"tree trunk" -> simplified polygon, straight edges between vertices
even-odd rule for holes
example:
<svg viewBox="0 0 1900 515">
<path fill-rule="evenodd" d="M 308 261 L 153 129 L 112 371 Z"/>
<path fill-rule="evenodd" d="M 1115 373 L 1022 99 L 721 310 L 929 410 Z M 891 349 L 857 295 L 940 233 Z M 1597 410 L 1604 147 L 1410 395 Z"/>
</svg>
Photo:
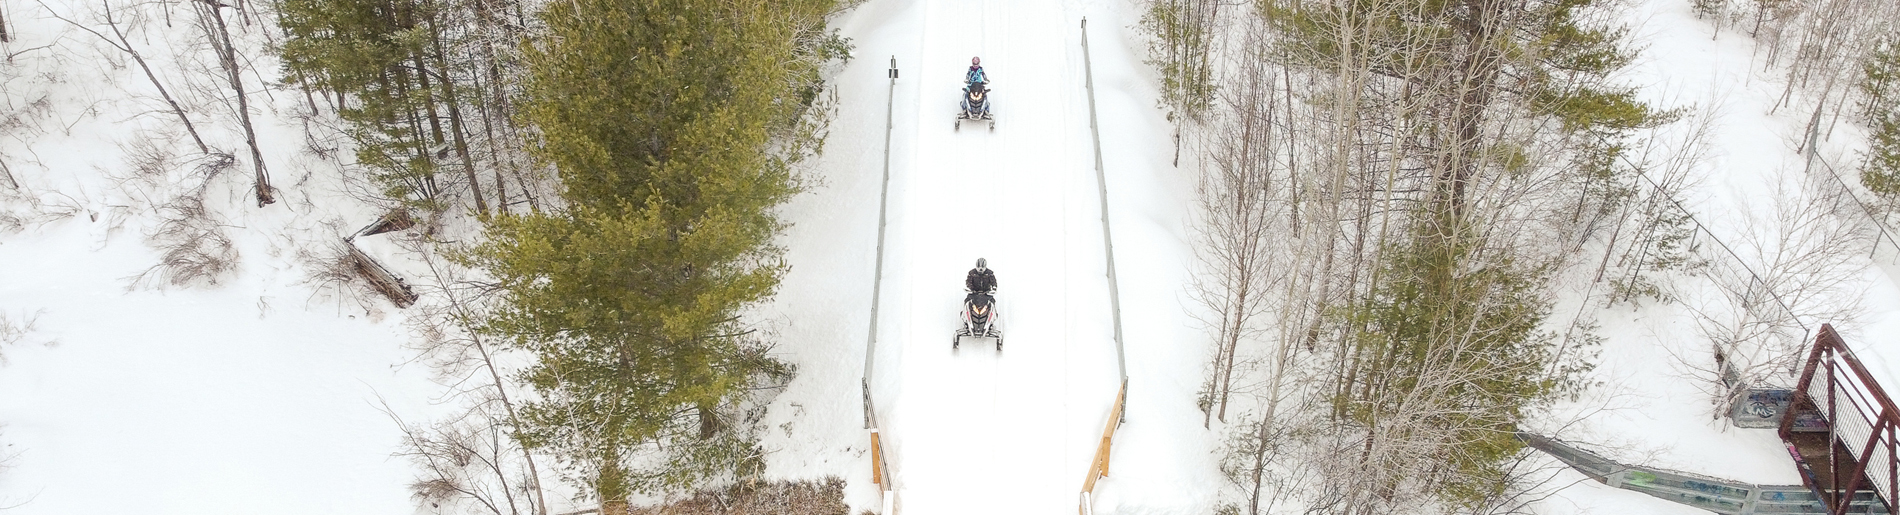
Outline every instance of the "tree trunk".
<svg viewBox="0 0 1900 515">
<path fill-rule="evenodd" d="M 274 189 L 269 182 L 269 176 L 249 113 L 248 102 L 244 89 L 234 47 L 229 37 L 228 26 L 221 15 L 221 5 L 212 0 L 196 0 L 201 13 L 215 24 L 206 28 L 211 33 L 212 43 L 219 56 L 237 100 L 239 120 L 245 134 L 247 144 L 251 152 L 255 171 L 255 194 L 259 207 L 275 203 Z"/>
<path fill-rule="evenodd" d="M 437 67 L 442 75 L 440 80 L 449 112 L 453 144 L 464 169 L 477 210 L 478 216 L 484 217 L 488 216 L 488 207 L 483 196 L 475 168 L 475 164 L 470 154 L 464 134 L 465 130 L 459 107 L 456 91 L 457 87 L 450 75 L 450 69 L 442 39 L 440 27 L 432 18 L 429 23 L 433 37 Z"/>
</svg>

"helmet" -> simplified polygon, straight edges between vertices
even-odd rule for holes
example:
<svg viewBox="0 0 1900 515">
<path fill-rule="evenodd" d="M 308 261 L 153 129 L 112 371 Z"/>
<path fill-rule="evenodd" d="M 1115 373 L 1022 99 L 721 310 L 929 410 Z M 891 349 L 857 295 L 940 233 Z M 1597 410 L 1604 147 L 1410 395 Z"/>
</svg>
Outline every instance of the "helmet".
<svg viewBox="0 0 1900 515">
<path fill-rule="evenodd" d="M 971 63 L 974 66 L 980 66 L 980 57 L 973 57 Z"/>
<path fill-rule="evenodd" d="M 976 262 L 976 269 L 981 270 L 986 270 L 986 260 L 980 257 Z"/>
</svg>

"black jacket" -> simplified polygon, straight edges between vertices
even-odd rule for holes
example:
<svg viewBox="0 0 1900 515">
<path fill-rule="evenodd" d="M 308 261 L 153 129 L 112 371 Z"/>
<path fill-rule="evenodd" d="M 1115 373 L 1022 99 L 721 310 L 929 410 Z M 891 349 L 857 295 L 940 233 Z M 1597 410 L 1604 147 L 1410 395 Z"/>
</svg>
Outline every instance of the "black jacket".
<svg viewBox="0 0 1900 515">
<path fill-rule="evenodd" d="M 971 269 L 966 278 L 966 289 L 973 292 L 988 292 L 994 290 L 997 286 L 997 280 L 993 271 L 988 269 Z"/>
</svg>

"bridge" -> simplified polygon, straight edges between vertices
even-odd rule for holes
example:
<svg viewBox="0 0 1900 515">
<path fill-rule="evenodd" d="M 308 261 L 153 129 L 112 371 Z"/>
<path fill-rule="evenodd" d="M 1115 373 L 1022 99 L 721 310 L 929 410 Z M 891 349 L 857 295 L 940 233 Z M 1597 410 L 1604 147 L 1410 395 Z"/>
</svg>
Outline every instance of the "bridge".
<svg viewBox="0 0 1900 515">
<path fill-rule="evenodd" d="M 1127 386 L 1109 210 L 1108 179 L 1103 166 L 1085 21 L 1067 18 L 1061 4 L 988 0 L 977 8 L 921 2 L 902 15 L 920 17 L 919 70 L 899 70 L 897 56 L 891 56 L 876 260 L 861 390 L 874 479 L 882 493 L 882 513 L 1050 512 L 1075 508 L 1088 515 L 1099 479 L 1108 475 L 1113 438 L 1123 417 Z M 963 272 L 977 257 L 986 257 L 1001 279 L 997 308 L 1008 343 L 1000 348 L 981 338 L 953 350 L 950 343 Z M 996 131 L 952 126 L 955 88 L 919 89 L 910 85 L 960 85 L 962 66 L 978 54 L 998 87 Z M 935 31 L 976 37 L 931 36 Z"/>
<path fill-rule="evenodd" d="M 1900 430 L 1900 410 L 1831 326 L 1824 324 L 1815 337 L 1796 388 L 1752 390 L 1729 414 L 1739 427 L 1774 427 L 1802 476 L 1802 485 L 1756 485 L 1687 472 L 1620 463 L 1565 441 L 1527 433 L 1518 434 L 1529 447 L 1545 452 L 1595 480 L 1604 484 L 1727 515 L 1778 514 L 1842 515 L 1891 513 L 1900 487 L 1900 460 L 1896 460 L 1896 432 Z"/>
</svg>

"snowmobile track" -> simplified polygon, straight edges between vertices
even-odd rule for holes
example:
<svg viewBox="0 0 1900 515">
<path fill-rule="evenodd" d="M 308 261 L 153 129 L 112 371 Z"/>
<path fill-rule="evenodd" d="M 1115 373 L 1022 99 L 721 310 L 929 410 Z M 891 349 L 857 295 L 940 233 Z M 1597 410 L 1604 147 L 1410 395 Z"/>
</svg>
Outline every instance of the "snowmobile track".
<svg viewBox="0 0 1900 515">
<path fill-rule="evenodd" d="M 890 385 L 874 387 L 880 419 L 904 513 L 1045 513 L 1075 509 L 1075 490 L 1099 439 L 1101 422 L 1118 383 L 1107 298 L 1108 293 L 1076 19 L 1061 3 L 999 0 L 925 0 L 922 4 L 918 65 L 904 76 L 917 93 L 910 105 L 898 101 L 899 118 L 908 106 L 921 123 L 897 126 L 890 207 L 892 241 L 887 249 L 885 332 L 877 352 L 879 375 Z M 978 257 L 987 258 L 1009 296 L 998 299 L 997 308 L 1008 351 L 992 350 L 990 339 L 965 338 L 958 349 L 944 349 L 941 342 L 957 328 L 964 274 Z M 992 111 L 997 120 L 1008 118 L 1009 129 L 970 136 L 931 121 L 933 113 L 953 112 L 971 56 L 981 56 L 990 79 L 1003 91 Z"/>
</svg>

